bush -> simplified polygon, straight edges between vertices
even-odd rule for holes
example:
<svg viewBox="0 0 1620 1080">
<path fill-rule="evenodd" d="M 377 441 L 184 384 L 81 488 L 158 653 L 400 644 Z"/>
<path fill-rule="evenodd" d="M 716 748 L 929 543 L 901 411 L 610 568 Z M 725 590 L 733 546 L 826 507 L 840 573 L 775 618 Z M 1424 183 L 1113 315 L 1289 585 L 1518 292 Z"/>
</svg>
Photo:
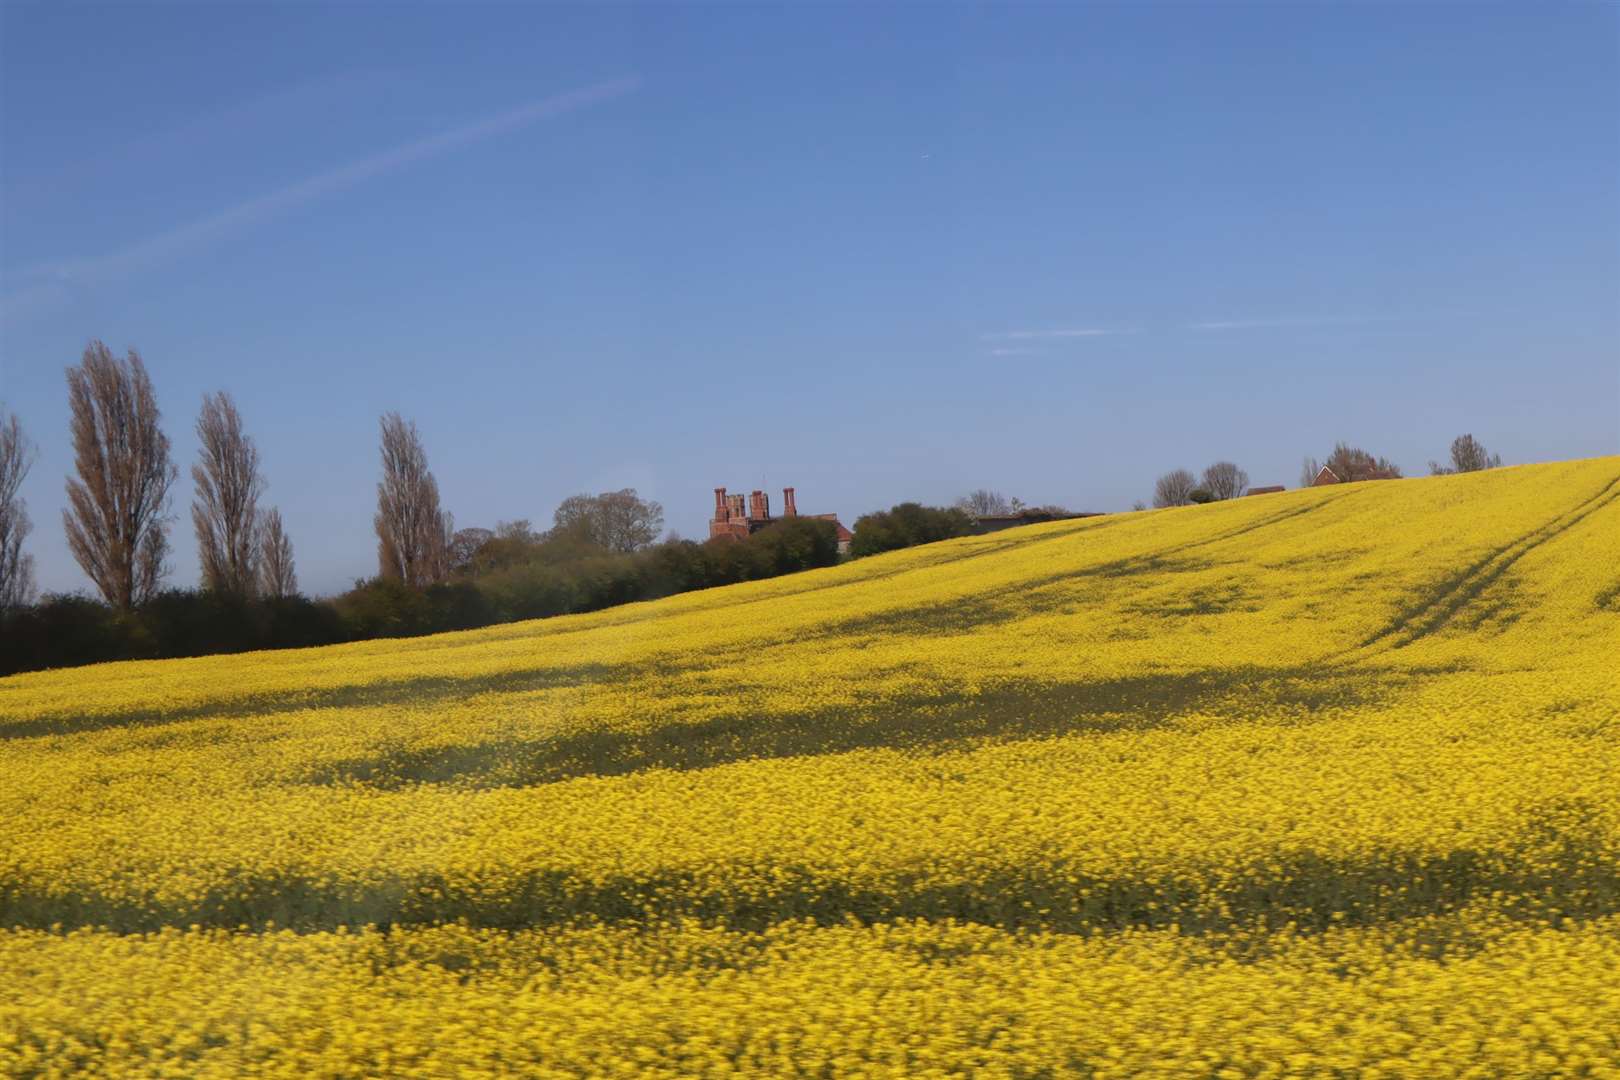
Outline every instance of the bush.
<svg viewBox="0 0 1620 1080">
<path fill-rule="evenodd" d="M 856 521 L 851 553 L 858 557 L 971 534 L 974 527 L 973 519 L 961 509 L 927 507 L 914 502 L 905 502 L 885 511 L 864 515 Z"/>
<path fill-rule="evenodd" d="M 0 620 L 0 674 L 117 660 L 150 659 L 329 644 L 351 637 L 334 606 L 301 597 L 249 599 L 205 591 L 172 589 L 162 592 L 131 613 L 120 613 L 98 600 L 79 595 L 50 595 L 34 606 L 13 611 Z"/>
<path fill-rule="evenodd" d="M 759 551 L 760 563 L 766 572 L 756 576 L 774 576 L 814 568 L 835 565 L 839 557 L 836 527 L 831 522 L 812 518 L 793 517 L 780 519 L 750 537 L 739 546 Z"/>
<path fill-rule="evenodd" d="M 425 592 L 412 588 L 397 578 L 379 577 L 358 582 L 354 588 L 333 601 L 347 636 L 353 639 L 406 636 L 429 632 L 429 607 Z"/>
<path fill-rule="evenodd" d="M 741 541 L 672 541 L 635 553 L 612 553 L 567 534 L 538 539 L 517 535 L 497 536 L 465 559 L 465 576 L 420 590 L 391 577 L 363 580 L 335 599 L 314 602 L 306 598 L 253 599 L 200 590 L 166 590 L 130 615 L 121 615 L 101 602 L 81 596 L 50 596 L 37 606 L 16 610 L 0 620 L 0 674 L 111 660 L 190 656 L 463 630 L 508 621 L 590 611 L 716 585 L 765 578 L 838 562 L 836 530 L 830 522 L 805 518 L 783 519 Z"/>
</svg>

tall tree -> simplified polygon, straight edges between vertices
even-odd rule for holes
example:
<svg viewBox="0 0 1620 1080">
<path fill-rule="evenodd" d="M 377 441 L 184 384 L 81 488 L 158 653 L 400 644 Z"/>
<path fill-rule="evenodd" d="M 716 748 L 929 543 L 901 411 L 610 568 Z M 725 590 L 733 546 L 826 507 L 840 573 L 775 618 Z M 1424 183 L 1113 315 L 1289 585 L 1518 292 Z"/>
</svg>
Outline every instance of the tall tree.
<svg viewBox="0 0 1620 1080">
<path fill-rule="evenodd" d="M 190 510 L 197 538 L 203 588 L 243 596 L 253 596 L 259 585 L 260 535 L 257 504 L 264 485 L 258 466 L 258 453 L 252 440 L 243 431 L 240 415 L 230 395 L 221 392 L 205 396 L 196 426 L 201 452 L 200 461 L 191 468 L 197 494 Z"/>
<path fill-rule="evenodd" d="M 0 413 L 4 418 L 0 423 L 0 612 L 31 603 L 34 590 L 33 557 L 23 551 L 22 543 L 33 528 L 19 490 L 33 463 L 33 447 L 24 434 L 16 415 Z"/>
<path fill-rule="evenodd" d="M 285 532 L 279 509 L 273 507 L 260 519 L 258 543 L 260 555 L 257 569 L 259 592 L 264 596 L 280 599 L 291 597 L 297 593 L 297 583 L 291 541 Z"/>
<path fill-rule="evenodd" d="M 632 552 L 648 546 L 657 540 L 663 524 L 663 509 L 658 502 L 641 498 L 633 487 L 594 495 L 575 495 L 564 500 L 554 513 L 554 529 L 560 532 L 578 532 L 600 547 L 615 552 Z"/>
<path fill-rule="evenodd" d="M 1325 463 L 1341 483 L 1374 479 L 1389 479 L 1398 478 L 1402 475 L 1399 467 L 1385 458 L 1377 457 L 1362 449 L 1339 441 Z"/>
<path fill-rule="evenodd" d="M 1201 487 L 1209 492 L 1214 500 L 1224 500 L 1240 497 L 1247 491 L 1249 484 L 1248 474 L 1234 463 L 1227 461 L 1218 461 L 1204 470 Z"/>
<path fill-rule="evenodd" d="M 126 611 L 151 597 L 167 572 L 167 498 L 178 470 L 170 462 L 168 437 L 159 429 L 160 414 L 150 380 L 139 354 L 133 349 L 120 361 L 98 340 L 86 347 L 80 365 L 66 369 L 77 479 L 70 478 L 66 485 L 69 507 L 62 512 L 69 546 L 79 565 L 113 607 Z"/>
<path fill-rule="evenodd" d="M 1159 508 L 1187 505 L 1192 503 L 1192 494 L 1197 486 L 1197 480 L 1189 470 L 1177 469 L 1160 476 L 1156 482 L 1152 506 Z"/>
<path fill-rule="evenodd" d="M 1430 461 L 1431 474 L 1440 475 L 1471 472 L 1500 467 L 1502 463 L 1500 455 L 1490 454 L 1481 443 L 1470 434 L 1463 434 L 1454 439 L 1450 448 L 1450 465 Z"/>
<path fill-rule="evenodd" d="M 1312 487 L 1320 471 L 1320 464 L 1316 458 L 1308 456 L 1303 459 L 1300 480 L 1300 487 Z"/>
<path fill-rule="evenodd" d="M 413 587 L 424 587 L 444 580 L 449 571 L 449 548 L 454 529 L 449 515 L 441 509 L 439 491 L 414 422 L 407 423 L 397 412 L 386 413 L 380 420 L 383 477 L 378 486 L 378 509 L 374 522 L 379 541 L 379 571 L 382 576 L 398 579 Z"/>
</svg>

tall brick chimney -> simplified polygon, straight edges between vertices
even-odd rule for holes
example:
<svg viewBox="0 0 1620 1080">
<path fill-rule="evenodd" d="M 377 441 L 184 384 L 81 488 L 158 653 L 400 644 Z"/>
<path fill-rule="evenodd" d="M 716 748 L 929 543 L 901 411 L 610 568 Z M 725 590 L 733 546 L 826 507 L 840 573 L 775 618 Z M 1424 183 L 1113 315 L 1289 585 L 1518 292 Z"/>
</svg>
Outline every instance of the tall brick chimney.
<svg viewBox="0 0 1620 1080">
<path fill-rule="evenodd" d="M 749 519 L 753 520 L 764 521 L 769 519 L 768 498 L 763 491 L 755 489 L 751 494 L 750 501 Z"/>
<path fill-rule="evenodd" d="M 725 522 L 728 518 L 726 495 L 726 488 L 722 487 L 714 488 L 715 496 L 715 511 L 713 520 L 717 522 Z"/>
<path fill-rule="evenodd" d="M 796 517 L 795 488 L 786 486 L 783 490 L 783 512 L 786 517 Z"/>
</svg>

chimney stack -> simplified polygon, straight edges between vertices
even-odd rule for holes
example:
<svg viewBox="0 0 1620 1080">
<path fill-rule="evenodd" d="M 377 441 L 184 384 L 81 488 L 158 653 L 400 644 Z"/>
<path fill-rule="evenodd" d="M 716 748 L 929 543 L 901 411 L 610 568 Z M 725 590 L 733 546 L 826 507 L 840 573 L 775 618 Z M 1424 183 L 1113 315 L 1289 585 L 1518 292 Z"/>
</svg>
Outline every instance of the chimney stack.
<svg viewBox="0 0 1620 1080">
<path fill-rule="evenodd" d="M 797 515 L 795 497 L 795 489 L 792 487 L 787 487 L 782 490 L 784 497 L 783 506 L 784 517 L 793 517 Z"/>
<path fill-rule="evenodd" d="M 768 498 L 763 491 L 755 489 L 750 495 L 750 509 L 749 516 L 751 520 L 764 521 L 769 520 Z"/>
<path fill-rule="evenodd" d="M 715 490 L 715 506 L 714 521 L 723 522 L 727 520 L 728 516 L 726 496 L 726 488 L 718 486 Z"/>
</svg>

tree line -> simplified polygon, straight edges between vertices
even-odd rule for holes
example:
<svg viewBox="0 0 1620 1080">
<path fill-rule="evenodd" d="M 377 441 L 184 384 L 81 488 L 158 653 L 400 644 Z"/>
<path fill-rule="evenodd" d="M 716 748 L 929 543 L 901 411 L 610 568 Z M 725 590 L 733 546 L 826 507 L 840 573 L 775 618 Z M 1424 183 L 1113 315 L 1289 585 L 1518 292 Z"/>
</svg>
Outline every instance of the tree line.
<svg viewBox="0 0 1620 1080">
<path fill-rule="evenodd" d="M 195 424 L 200 452 L 190 471 L 194 491 L 190 514 L 199 556 L 199 589 L 164 588 L 170 569 L 170 494 L 178 475 L 149 373 L 136 350 L 120 358 L 96 340 L 67 372 L 74 463 L 62 522 L 70 551 L 101 597 L 52 594 L 35 603 L 34 564 L 23 545 L 33 527 L 19 491 L 35 457 L 15 415 L 0 416 L 0 674 L 103 660 L 165 657 L 305 645 L 470 628 L 515 619 L 589 611 L 610 605 L 833 564 L 839 556 L 833 523 L 812 519 L 784 519 L 740 542 L 699 545 L 671 535 L 659 542 L 663 508 L 630 490 L 571 496 L 557 508 L 551 529 L 538 532 L 526 520 L 458 530 L 446 511 L 417 426 L 392 411 L 379 418 L 380 477 L 373 523 L 377 541 L 377 573 L 336 597 L 314 601 L 298 592 L 293 547 L 277 507 L 263 507 L 266 486 L 259 454 L 233 399 L 224 390 L 205 395 Z"/>
<path fill-rule="evenodd" d="M 111 659 L 149 658 L 304 645 L 471 628 L 497 622 L 570 613 L 832 564 L 839 559 L 834 526 L 816 519 L 785 518 L 739 542 L 698 544 L 670 535 L 660 541 L 663 508 L 632 489 L 571 496 L 557 507 L 550 529 L 536 530 L 527 519 L 459 530 L 445 509 L 417 426 L 393 411 L 379 417 L 380 477 L 373 523 L 377 541 L 377 573 L 336 597 L 314 601 L 298 591 L 293 547 L 277 507 L 261 507 L 266 488 L 257 448 L 232 397 L 224 390 L 205 395 L 195 425 L 200 452 L 190 471 L 194 491 L 190 514 L 198 549 L 200 589 L 163 588 L 169 567 L 170 491 L 178 475 L 146 365 L 133 348 L 121 359 L 94 340 L 67 374 L 74 473 L 68 479 L 63 525 L 69 549 L 102 598 L 55 594 L 35 603 L 34 563 L 23 547 L 32 525 L 19 490 L 33 463 L 33 449 L 16 416 L 0 414 L 0 673 Z M 856 519 L 852 555 L 861 556 L 971 534 L 985 518 L 1049 519 L 1068 515 L 1061 506 L 1033 506 L 982 488 L 943 508 L 908 502 Z M 1248 473 L 1230 461 L 1216 461 L 1199 476 L 1180 468 L 1157 478 L 1152 501 L 1157 508 L 1239 498 L 1249 490 Z M 1323 463 L 1342 481 L 1400 477 L 1398 465 L 1340 441 Z M 1429 463 L 1433 474 L 1469 472 L 1501 465 L 1471 434 L 1452 441 L 1449 464 Z M 1300 481 L 1312 484 L 1322 464 L 1306 458 Z"/>
<path fill-rule="evenodd" d="M 1218 461 L 1204 470 L 1201 479 L 1186 469 L 1176 469 L 1162 475 L 1156 481 L 1152 501 L 1153 508 L 1192 505 L 1241 497 L 1249 492 L 1249 474 L 1230 461 Z M 1310 456 L 1304 459 L 1300 476 L 1300 487 L 1312 486 L 1325 465 L 1340 482 L 1401 478 L 1402 469 L 1388 459 L 1341 441 L 1323 461 Z M 1503 464 L 1500 455 L 1489 453 L 1472 434 L 1462 434 L 1451 443 L 1449 463 L 1430 462 L 1430 475 L 1448 475 L 1499 467 Z M 1147 509 L 1146 504 L 1138 502 L 1134 509 Z"/>
</svg>

